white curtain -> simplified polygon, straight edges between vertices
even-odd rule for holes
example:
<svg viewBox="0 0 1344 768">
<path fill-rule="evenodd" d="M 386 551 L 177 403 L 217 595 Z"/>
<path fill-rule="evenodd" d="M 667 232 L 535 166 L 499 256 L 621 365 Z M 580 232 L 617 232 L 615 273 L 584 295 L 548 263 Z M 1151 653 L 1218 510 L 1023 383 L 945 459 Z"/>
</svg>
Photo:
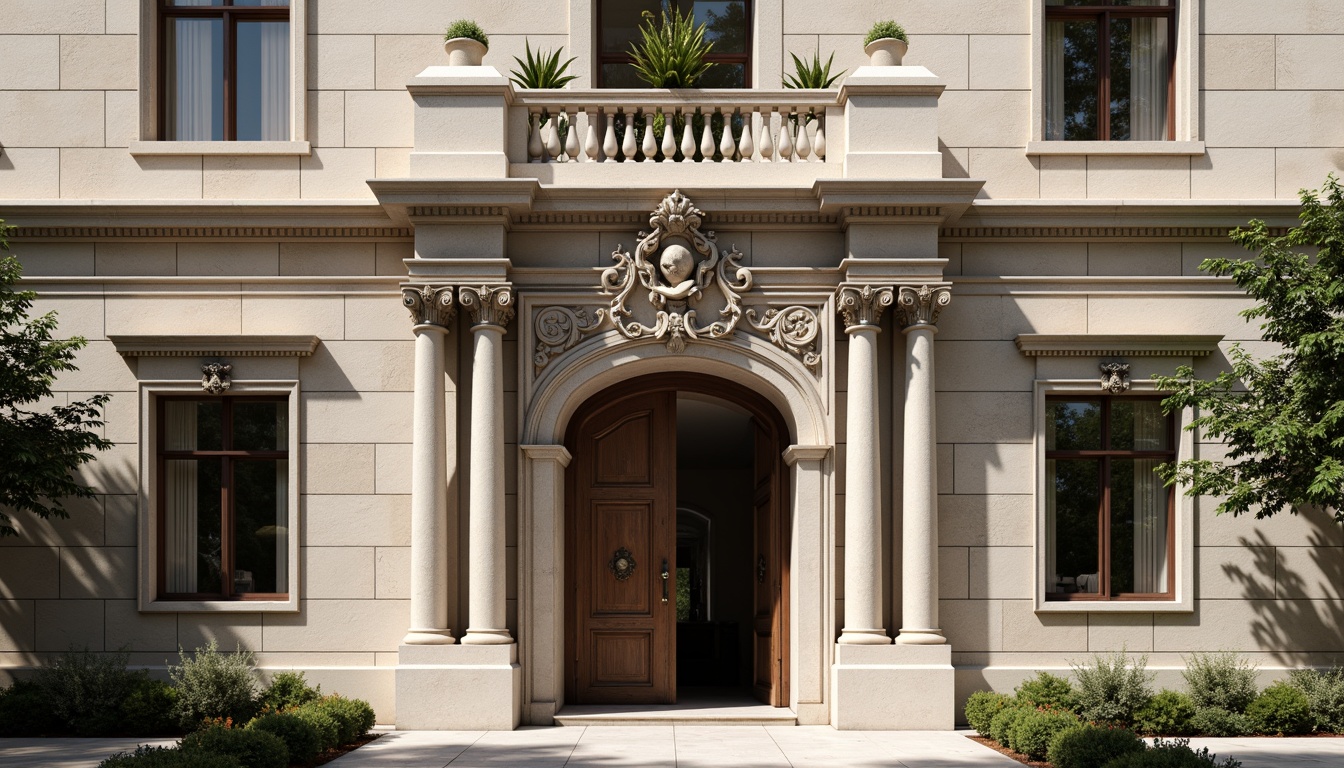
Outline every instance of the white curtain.
<svg viewBox="0 0 1344 768">
<path fill-rule="evenodd" d="M 1131 74 L 1130 123 L 1132 140 L 1154 141 L 1167 139 L 1169 55 L 1168 46 L 1168 23 L 1166 19 L 1150 18 L 1136 18 L 1132 20 L 1131 45 Z M 1156 6 L 1165 4 L 1165 0 L 1132 0 L 1131 6 Z"/>
<path fill-rule="evenodd" d="M 1065 108 L 1064 100 L 1065 60 L 1064 42 L 1065 24 L 1060 22 L 1051 22 L 1046 24 L 1046 36 L 1044 53 L 1045 81 L 1044 105 L 1045 135 L 1046 140 L 1061 140 L 1065 138 L 1064 132 Z"/>
<path fill-rule="evenodd" d="M 166 591 L 173 593 L 189 593 L 197 591 L 197 541 L 198 491 L 197 462 L 192 460 L 165 461 L 165 492 L 164 505 L 165 547 L 163 555 L 165 559 Z M 195 402 L 167 401 L 164 408 L 166 450 L 191 450 L 197 447 L 197 411 Z"/>
<path fill-rule="evenodd" d="M 175 57 L 174 84 L 170 89 L 173 106 L 174 130 L 168 139 L 183 141 L 204 141 L 223 138 L 214 134 L 214 127 L 219 116 L 214 113 L 220 107 L 216 100 L 217 84 L 213 65 L 221 52 L 215 49 L 218 43 L 215 35 L 219 22 L 190 19 L 175 19 L 173 23 L 173 40 Z"/>
<path fill-rule="evenodd" d="M 1167 590 L 1168 491 L 1155 471 L 1161 461 L 1153 459 L 1134 461 L 1133 520 L 1134 590 L 1139 593 L 1161 593 Z M 1134 401 L 1134 449 L 1139 450 L 1161 450 L 1165 448 L 1167 424 L 1157 401 Z"/>
<path fill-rule="evenodd" d="M 261 80 L 260 97 L 260 139 L 275 141 L 288 140 L 290 136 L 290 53 L 289 24 L 284 22 L 269 22 L 260 24 L 260 76 Z"/>
</svg>

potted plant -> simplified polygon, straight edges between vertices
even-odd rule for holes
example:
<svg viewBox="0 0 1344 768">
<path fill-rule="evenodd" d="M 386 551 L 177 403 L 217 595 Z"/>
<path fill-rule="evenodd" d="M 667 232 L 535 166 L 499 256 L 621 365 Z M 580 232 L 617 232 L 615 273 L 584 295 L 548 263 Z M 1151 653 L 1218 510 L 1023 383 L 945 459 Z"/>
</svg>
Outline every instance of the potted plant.
<svg viewBox="0 0 1344 768">
<path fill-rule="evenodd" d="M 447 26 L 444 36 L 445 41 L 444 46 L 449 58 L 449 66 L 480 66 L 489 44 L 488 37 L 480 26 L 472 20 L 460 19 Z"/>
<path fill-rule="evenodd" d="M 706 23 L 695 26 L 693 14 L 689 10 L 684 14 L 665 5 L 660 13 L 659 23 L 655 25 L 653 15 L 647 11 L 642 12 L 644 22 L 640 29 L 640 41 L 631 44 L 632 63 L 639 78 L 655 88 L 691 88 L 714 65 L 704 59 L 714 44 L 705 41 Z"/>
<path fill-rule="evenodd" d="M 876 22 L 865 37 L 864 51 L 870 58 L 870 64 L 874 66 L 901 66 L 903 57 L 908 52 L 908 37 L 903 27 L 894 20 Z"/>
</svg>

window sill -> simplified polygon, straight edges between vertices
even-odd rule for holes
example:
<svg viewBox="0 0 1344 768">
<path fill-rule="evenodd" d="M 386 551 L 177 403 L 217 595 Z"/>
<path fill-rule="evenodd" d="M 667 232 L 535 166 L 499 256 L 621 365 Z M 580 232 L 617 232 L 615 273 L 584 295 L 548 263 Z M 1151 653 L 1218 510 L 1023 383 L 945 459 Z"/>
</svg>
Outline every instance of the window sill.
<svg viewBox="0 0 1344 768">
<path fill-rule="evenodd" d="M 132 156 L 198 156 L 202 155 L 221 156 L 306 156 L 311 154 L 311 144 L 307 141 L 132 141 L 129 149 Z"/>
<path fill-rule="evenodd" d="M 1190 613 L 1194 611 L 1193 600 L 1164 600 L 1146 601 L 1142 600 L 1092 601 L 1049 601 L 1037 598 L 1035 612 L 1039 614 L 1054 613 Z"/>
<path fill-rule="evenodd" d="M 288 599 L 272 601 L 264 600 L 242 600 L 220 601 L 198 600 L 158 600 L 142 603 L 138 610 L 142 613 L 297 613 L 299 609 L 299 601 L 297 595 L 291 595 Z"/>
<path fill-rule="evenodd" d="M 1200 156 L 1205 155 L 1205 143 L 1200 141 L 1029 141 L 1025 152 L 1028 156 L 1099 155 L 1124 156 L 1155 156 L 1159 155 Z"/>
</svg>

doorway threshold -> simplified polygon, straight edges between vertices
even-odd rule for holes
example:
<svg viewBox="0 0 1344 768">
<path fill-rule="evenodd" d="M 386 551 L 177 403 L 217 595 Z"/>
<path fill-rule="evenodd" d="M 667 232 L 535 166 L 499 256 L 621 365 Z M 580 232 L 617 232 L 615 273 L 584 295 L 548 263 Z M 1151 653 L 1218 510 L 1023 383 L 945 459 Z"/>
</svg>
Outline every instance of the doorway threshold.
<svg viewBox="0 0 1344 768">
<path fill-rule="evenodd" d="M 701 725 L 797 725 L 796 714 L 786 707 L 772 707 L 745 696 L 699 695 L 679 695 L 679 701 L 674 704 L 630 704 L 564 705 L 554 717 L 556 724 L 562 726 Z"/>
</svg>

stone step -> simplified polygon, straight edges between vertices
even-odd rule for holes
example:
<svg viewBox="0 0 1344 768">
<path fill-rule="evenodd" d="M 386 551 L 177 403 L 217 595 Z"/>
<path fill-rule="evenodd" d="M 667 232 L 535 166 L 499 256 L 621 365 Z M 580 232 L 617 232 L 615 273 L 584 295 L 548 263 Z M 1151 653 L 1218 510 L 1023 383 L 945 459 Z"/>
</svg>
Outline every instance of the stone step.
<svg viewBox="0 0 1344 768">
<path fill-rule="evenodd" d="M 787 708 L 776 708 L 755 702 L 698 700 L 668 705 L 566 705 L 555 715 L 555 723 L 561 726 L 612 726 L 663 725 L 766 726 L 797 725 L 796 715 Z"/>
</svg>

